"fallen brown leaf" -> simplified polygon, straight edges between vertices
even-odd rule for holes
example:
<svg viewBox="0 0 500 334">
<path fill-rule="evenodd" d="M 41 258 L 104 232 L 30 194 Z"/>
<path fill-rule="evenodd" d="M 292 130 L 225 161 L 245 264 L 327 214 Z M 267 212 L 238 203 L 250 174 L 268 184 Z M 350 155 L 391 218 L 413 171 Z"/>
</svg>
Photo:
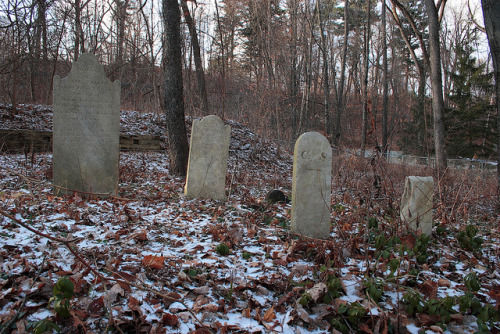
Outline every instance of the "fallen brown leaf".
<svg viewBox="0 0 500 334">
<path fill-rule="evenodd" d="M 436 298 L 438 289 L 438 283 L 431 280 L 427 280 L 422 284 L 420 288 L 422 292 L 428 299 L 432 299 Z"/>
<path fill-rule="evenodd" d="M 162 324 L 168 326 L 178 326 L 179 322 L 178 317 L 175 315 L 168 313 L 164 313 L 162 317 Z"/>
<path fill-rule="evenodd" d="M 103 296 L 100 297 L 92 301 L 89 305 L 87 309 L 91 317 L 98 317 L 104 314 L 104 300 Z"/>
<path fill-rule="evenodd" d="M 262 318 L 264 322 L 270 322 L 275 319 L 276 319 L 276 316 L 274 311 L 274 307 L 272 307 L 268 309 L 263 316 L 263 318 Z"/>
<path fill-rule="evenodd" d="M 242 316 L 246 318 L 250 318 L 251 316 L 251 312 L 250 308 L 245 308 L 247 309 L 243 309 L 242 314 Z"/>
<path fill-rule="evenodd" d="M 434 325 L 440 321 L 440 316 L 436 315 L 431 315 L 420 313 L 416 315 L 416 316 L 422 326 L 430 326 Z"/>
<path fill-rule="evenodd" d="M 166 257 L 161 256 L 147 255 L 143 258 L 142 263 L 143 265 L 153 269 L 162 269 L 164 266 L 164 262 L 166 258 Z"/>
</svg>

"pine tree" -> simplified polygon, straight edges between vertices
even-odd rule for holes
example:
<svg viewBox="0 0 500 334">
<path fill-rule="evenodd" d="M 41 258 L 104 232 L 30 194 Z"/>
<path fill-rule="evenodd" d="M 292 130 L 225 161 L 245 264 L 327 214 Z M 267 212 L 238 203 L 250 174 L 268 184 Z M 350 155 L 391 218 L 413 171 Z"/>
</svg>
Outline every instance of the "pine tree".
<svg viewBox="0 0 500 334">
<path fill-rule="evenodd" d="M 471 158 L 476 157 L 490 158 L 495 151 L 496 133 L 496 123 L 491 103 L 493 90 L 492 79 L 492 73 L 486 71 L 486 64 L 478 61 L 473 57 L 473 48 L 469 45 L 457 45 L 456 50 L 456 60 L 457 64 L 455 73 L 450 74 L 453 86 L 450 98 L 451 105 L 446 114 L 446 122 L 447 144 L 450 156 Z"/>
</svg>

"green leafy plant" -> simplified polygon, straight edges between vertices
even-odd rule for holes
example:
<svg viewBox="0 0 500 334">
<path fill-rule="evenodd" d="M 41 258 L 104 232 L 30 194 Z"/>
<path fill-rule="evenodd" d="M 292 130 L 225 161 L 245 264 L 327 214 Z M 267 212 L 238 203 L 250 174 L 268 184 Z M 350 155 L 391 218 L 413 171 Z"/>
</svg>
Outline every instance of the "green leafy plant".
<svg viewBox="0 0 500 334">
<path fill-rule="evenodd" d="M 394 278 L 396 272 L 400 266 L 401 261 L 400 258 L 394 258 L 390 260 L 388 264 L 390 269 L 390 274 L 389 272 L 388 278 Z"/>
<path fill-rule="evenodd" d="M 341 314 L 346 315 L 349 322 L 353 325 L 357 325 L 361 319 L 365 317 L 367 313 L 367 311 L 360 303 L 356 302 L 349 304 L 341 304 L 339 307 L 338 313 Z"/>
<path fill-rule="evenodd" d="M 54 329 L 57 333 L 61 331 L 61 328 L 56 324 L 46 319 L 45 319 L 34 323 L 27 327 L 27 329 L 33 328 L 32 334 L 40 334 L 44 333 L 48 331 L 52 332 Z"/>
<path fill-rule="evenodd" d="M 474 225 L 470 224 L 466 226 L 465 231 L 459 231 L 456 237 L 460 247 L 468 251 L 479 251 L 484 240 L 477 236 L 478 228 Z"/>
<path fill-rule="evenodd" d="M 384 287 L 384 283 L 382 280 L 378 279 L 369 278 L 363 282 L 364 287 L 365 285 L 365 290 L 370 299 L 377 303 L 381 301 L 382 299 Z"/>
<path fill-rule="evenodd" d="M 358 324 L 360 320 L 366 316 L 367 312 L 367 310 L 360 304 L 356 302 L 351 304 L 349 308 L 347 313 L 348 315 L 348 320 L 353 324 Z"/>
<path fill-rule="evenodd" d="M 333 327 L 334 328 L 338 331 L 342 333 L 349 333 L 349 326 L 347 325 L 345 320 L 341 317 L 334 317 L 330 322 Z"/>
<path fill-rule="evenodd" d="M 329 275 L 328 278 L 326 285 L 327 285 L 328 291 L 323 300 L 325 302 L 323 303 L 328 303 L 344 294 L 345 296 L 345 292 L 343 288 L 342 283 L 340 279 L 334 275 Z"/>
<path fill-rule="evenodd" d="M 290 224 L 285 218 L 281 217 L 279 217 L 278 220 L 278 226 L 279 226 L 284 229 L 288 229 L 290 228 Z"/>
<path fill-rule="evenodd" d="M 465 294 L 459 297 L 458 298 L 459 308 L 460 312 L 464 312 L 464 313 L 469 311 L 473 314 L 477 314 L 481 309 L 481 302 L 476 298 L 474 294 L 470 292 L 466 292 Z"/>
<path fill-rule="evenodd" d="M 184 271 L 189 277 L 194 278 L 201 274 L 202 274 L 202 270 L 198 268 L 191 267 L 189 268 L 184 269 Z"/>
<path fill-rule="evenodd" d="M 307 308 L 309 308 L 309 307 L 312 302 L 312 296 L 308 293 L 304 293 L 301 297 L 299 301 L 299 304 Z"/>
<path fill-rule="evenodd" d="M 378 222 L 376 217 L 370 217 L 368 221 L 368 228 L 371 229 L 378 229 Z"/>
<path fill-rule="evenodd" d="M 252 255 L 252 253 L 247 252 L 243 252 L 242 254 L 242 258 L 246 260 L 250 259 Z"/>
<path fill-rule="evenodd" d="M 222 256 L 228 256 L 230 251 L 228 245 L 224 243 L 220 243 L 218 246 L 216 246 L 215 250 L 218 254 Z"/>
<path fill-rule="evenodd" d="M 480 289 L 481 288 L 479 280 L 476 273 L 474 272 L 472 272 L 470 273 L 464 277 L 464 282 L 469 292 L 478 292 Z"/>
<path fill-rule="evenodd" d="M 451 314 L 457 313 L 453 310 L 453 306 L 457 303 L 454 297 L 447 296 L 446 298 L 431 299 L 426 302 L 424 306 L 424 313 L 431 315 L 436 315 L 440 316 L 442 323 L 446 323 L 450 322 L 451 318 Z"/>
<path fill-rule="evenodd" d="M 414 290 L 410 290 L 410 291 L 404 294 L 402 298 L 403 303 L 405 304 L 407 313 L 412 316 L 416 314 L 417 313 L 422 313 L 424 309 L 423 297 L 420 293 Z"/>
<path fill-rule="evenodd" d="M 417 285 L 418 281 L 418 276 L 420 272 L 421 271 L 417 268 L 411 268 L 408 273 L 408 279 L 406 284 L 412 287 Z"/>
<path fill-rule="evenodd" d="M 492 326 L 493 326 L 493 322 L 494 323 L 499 321 L 499 313 L 492 305 L 488 304 L 487 304 L 482 307 L 482 308 L 477 317 L 478 321 L 477 319 L 478 326 L 480 330 L 488 330 L 484 332 L 489 334 L 488 323 Z"/>
<path fill-rule="evenodd" d="M 428 250 L 430 242 L 430 238 L 429 236 L 425 234 L 421 234 L 417 239 L 413 251 L 416 257 L 416 258 L 418 264 L 423 264 L 427 262 L 428 260 L 429 255 Z"/>
<path fill-rule="evenodd" d="M 74 291 L 74 285 L 72 281 L 65 276 L 60 278 L 54 286 L 53 291 L 53 297 L 49 301 L 49 303 L 53 301 L 54 303 L 54 309 L 59 316 L 63 318 L 66 318 L 70 316 L 70 305 L 69 300 L 73 297 Z"/>
</svg>

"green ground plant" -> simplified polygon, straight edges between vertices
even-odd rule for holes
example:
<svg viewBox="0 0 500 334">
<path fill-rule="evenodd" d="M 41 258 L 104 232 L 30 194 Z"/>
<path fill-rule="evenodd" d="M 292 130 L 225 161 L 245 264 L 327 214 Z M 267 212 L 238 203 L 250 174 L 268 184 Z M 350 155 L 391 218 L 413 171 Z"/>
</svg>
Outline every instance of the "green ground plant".
<svg viewBox="0 0 500 334">
<path fill-rule="evenodd" d="M 53 288 L 53 297 L 50 298 L 49 303 L 54 302 L 54 310 L 60 318 L 68 318 L 70 315 L 70 310 L 71 308 L 70 301 L 74 294 L 74 285 L 72 281 L 67 277 L 63 275 L 56 283 Z M 60 332 L 61 328 L 55 323 L 48 319 L 44 319 L 33 323 L 28 326 L 27 329 L 32 329 L 33 334 L 40 334 L 53 331 Z"/>
<path fill-rule="evenodd" d="M 224 243 L 220 243 L 220 244 L 216 246 L 215 250 L 218 254 L 222 256 L 226 256 L 229 255 L 230 251 L 229 247 L 228 245 Z"/>
<path fill-rule="evenodd" d="M 338 311 L 338 316 L 334 317 L 330 322 L 334 328 L 343 333 L 348 333 L 352 330 L 350 328 L 357 329 L 361 321 L 367 314 L 367 310 L 358 302 L 348 304 L 340 304 Z"/>
<path fill-rule="evenodd" d="M 459 244 L 462 249 L 469 251 L 479 251 L 484 241 L 483 239 L 477 236 L 478 228 L 474 225 L 470 224 L 466 226 L 465 231 L 459 231 L 456 237 Z"/>
</svg>

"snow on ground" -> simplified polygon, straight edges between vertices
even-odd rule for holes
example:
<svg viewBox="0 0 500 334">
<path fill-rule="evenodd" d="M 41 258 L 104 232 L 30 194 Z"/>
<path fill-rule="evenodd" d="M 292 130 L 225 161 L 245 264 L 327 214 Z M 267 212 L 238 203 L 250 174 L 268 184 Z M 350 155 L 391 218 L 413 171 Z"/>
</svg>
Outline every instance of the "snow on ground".
<svg viewBox="0 0 500 334">
<path fill-rule="evenodd" d="M 458 304 L 453 307 L 458 314 L 445 324 L 429 314 L 410 315 L 401 298 L 408 291 L 419 291 L 426 300 L 465 295 L 464 276 L 475 271 L 482 287 L 475 295 L 480 301 L 498 308 L 500 292 L 498 221 L 493 218 L 489 233 L 480 232 L 485 241 L 478 252 L 460 249 L 451 229 L 430 242 L 425 263 L 419 265 L 411 251 L 416 243 L 414 237 L 405 237 L 400 244 L 408 248 L 387 247 L 389 258 L 382 257 L 373 240 L 381 235 L 389 239 L 394 224 L 387 208 L 369 207 L 350 200 L 340 201 L 336 195 L 332 204 L 332 238 L 326 242 L 301 238 L 289 233 L 290 204 L 267 204 L 263 200 L 267 191 L 277 187 L 290 194 L 291 185 L 292 157 L 271 142 L 263 140 L 240 124 L 230 121 L 232 132 L 227 182 L 228 199 L 226 203 L 200 199 L 188 200 L 182 195 L 184 180 L 168 174 L 168 156 L 163 152 L 120 152 L 120 185 L 115 198 L 83 198 L 77 195 L 59 196 L 53 191 L 51 183 L 51 154 L 36 154 L 32 160 L 22 155 L 0 155 L 0 209 L 40 232 L 71 241 L 74 249 L 102 275 L 112 278 L 123 278 L 137 286 L 101 281 L 64 246 L 33 233 L 0 215 L 0 326 L 4 325 L 19 311 L 23 311 L 16 323 L 19 332 L 40 320 L 49 320 L 71 332 L 100 333 L 104 332 L 173 333 L 201 332 L 201 322 L 214 332 L 263 333 L 323 333 L 347 326 L 347 331 L 374 332 L 395 331 L 398 326 L 407 333 L 439 332 L 446 328 L 446 333 L 472 333 L 478 330 L 478 315 L 469 310 L 458 312 Z M 65 275 L 75 284 L 70 319 L 59 318 L 50 299 L 53 295 L 53 285 Z M 148 123 L 157 116 L 133 112 L 122 112 L 122 120 L 133 133 L 158 129 Z M 27 116 L 18 122 L 25 125 L 33 114 L 45 115 L 32 128 L 50 128 L 48 108 L 32 107 L 23 111 Z M 368 282 L 375 286 L 380 282 L 381 299 L 376 303 L 369 293 Z M 333 187 L 344 198 L 354 197 L 337 178 Z M 376 216 L 379 226 L 371 230 L 366 229 L 366 212 Z M 353 305 L 359 305 L 368 313 L 355 320 Z M 222 242 L 229 246 L 229 255 L 220 255 L 216 249 Z M 391 274 L 392 260 L 397 260 L 396 280 Z M 498 332 L 499 322 L 491 321 L 489 329 Z M 337 289 L 332 282 L 336 278 L 342 288 Z M 416 278 L 409 269 L 418 269 Z"/>
</svg>

